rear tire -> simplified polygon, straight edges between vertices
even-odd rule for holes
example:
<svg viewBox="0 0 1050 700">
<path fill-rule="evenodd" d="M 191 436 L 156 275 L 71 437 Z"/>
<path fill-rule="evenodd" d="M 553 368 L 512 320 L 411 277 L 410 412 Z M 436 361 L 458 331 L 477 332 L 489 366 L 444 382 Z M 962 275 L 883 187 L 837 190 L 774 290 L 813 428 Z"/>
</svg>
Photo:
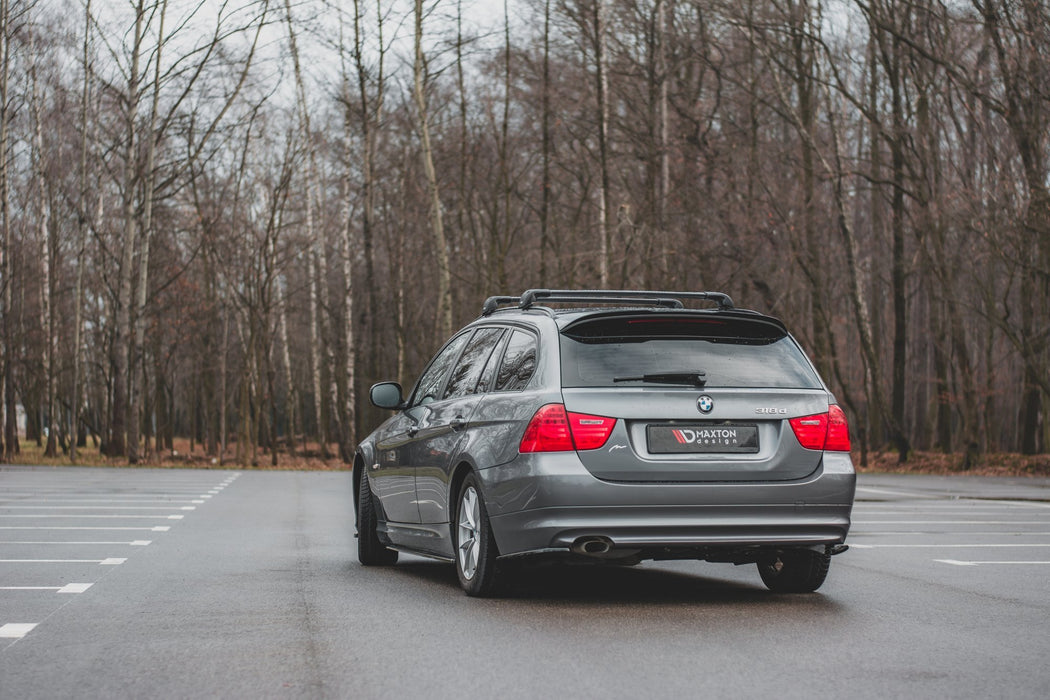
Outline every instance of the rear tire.
<svg viewBox="0 0 1050 700">
<path fill-rule="evenodd" d="M 830 565 L 830 554 L 806 549 L 782 550 L 771 560 L 759 562 L 758 567 L 761 578 L 769 590 L 780 593 L 806 593 L 816 591 L 825 581 Z"/>
<path fill-rule="evenodd" d="M 361 474 L 358 495 L 357 524 L 358 558 L 361 564 L 368 566 L 375 566 L 392 565 L 398 561 L 398 552 L 387 548 L 378 540 L 377 529 L 378 518 L 367 475 Z"/>
<path fill-rule="evenodd" d="M 497 549 L 486 508 L 475 475 L 470 473 L 461 486 L 452 528 L 455 539 L 456 571 L 461 586 L 468 596 L 485 597 L 493 595 L 498 590 Z"/>
</svg>

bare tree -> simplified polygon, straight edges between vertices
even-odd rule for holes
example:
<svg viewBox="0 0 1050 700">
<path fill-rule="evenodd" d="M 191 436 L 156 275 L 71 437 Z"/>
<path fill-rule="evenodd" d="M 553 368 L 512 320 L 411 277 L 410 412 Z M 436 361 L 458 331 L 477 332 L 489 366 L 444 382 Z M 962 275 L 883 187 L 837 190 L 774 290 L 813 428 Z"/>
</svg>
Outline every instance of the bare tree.
<svg viewBox="0 0 1050 700">
<path fill-rule="evenodd" d="M 434 248 L 438 279 L 436 302 L 436 333 L 443 338 L 452 334 L 451 276 L 447 244 L 444 227 L 443 212 L 438 179 L 434 164 L 433 146 L 431 140 L 428 104 L 426 93 L 427 65 L 423 45 L 424 10 L 423 0 L 415 0 L 414 11 L 414 47 L 413 94 L 416 110 L 417 124 L 422 145 L 423 166 L 428 188 L 431 230 L 434 238 Z"/>
</svg>

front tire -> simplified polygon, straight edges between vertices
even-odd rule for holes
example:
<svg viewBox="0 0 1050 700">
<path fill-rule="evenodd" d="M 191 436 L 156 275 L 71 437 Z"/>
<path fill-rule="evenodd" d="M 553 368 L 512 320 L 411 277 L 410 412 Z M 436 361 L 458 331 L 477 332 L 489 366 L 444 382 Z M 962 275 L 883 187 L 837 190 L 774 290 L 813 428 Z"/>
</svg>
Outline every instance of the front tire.
<svg viewBox="0 0 1050 700">
<path fill-rule="evenodd" d="M 830 554 L 806 549 L 780 551 L 772 560 L 758 562 L 758 567 L 761 578 L 769 590 L 780 593 L 806 593 L 816 591 L 825 581 L 830 565 Z"/>
<path fill-rule="evenodd" d="M 368 566 L 375 566 L 392 565 L 398 561 L 398 551 L 388 549 L 378 540 L 377 529 L 378 518 L 367 475 L 362 473 L 360 479 L 358 494 L 357 525 L 358 558 L 361 564 Z"/>
<path fill-rule="evenodd" d="M 487 512 L 475 475 L 470 473 L 464 481 L 460 489 L 453 528 L 456 546 L 456 571 L 461 586 L 468 596 L 483 597 L 492 595 L 497 590 L 498 574 L 496 561 L 498 553 Z"/>
</svg>

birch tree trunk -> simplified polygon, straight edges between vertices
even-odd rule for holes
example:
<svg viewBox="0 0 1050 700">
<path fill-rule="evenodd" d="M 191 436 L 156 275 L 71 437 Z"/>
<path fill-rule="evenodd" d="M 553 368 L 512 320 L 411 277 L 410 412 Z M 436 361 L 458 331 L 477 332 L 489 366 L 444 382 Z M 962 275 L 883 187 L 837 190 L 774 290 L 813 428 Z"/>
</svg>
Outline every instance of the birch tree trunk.
<svg viewBox="0 0 1050 700">
<path fill-rule="evenodd" d="M 135 11 L 135 19 L 132 37 L 132 57 L 127 80 L 126 108 L 124 129 L 125 133 L 121 176 L 123 229 L 122 249 L 117 297 L 113 312 L 116 324 L 112 348 L 113 388 L 111 428 L 106 452 L 111 456 L 124 456 L 127 452 L 126 435 L 130 412 L 128 404 L 131 320 L 131 305 L 134 253 L 138 230 L 136 193 L 140 184 L 140 178 L 136 136 L 140 94 L 140 66 L 145 8 L 145 0 L 138 0 Z"/>
<path fill-rule="evenodd" d="M 143 178 L 143 209 L 137 285 L 137 299 L 134 307 L 133 322 L 134 331 L 129 356 L 130 398 L 128 432 L 128 459 L 131 464 L 137 463 L 140 456 L 140 426 L 143 419 L 141 406 L 144 393 L 147 371 L 143 353 L 149 281 L 149 266 L 153 223 L 152 218 L 156 177 L 155 168 L 157 141 L 156 133 L 160 92 L 161 62 L 165 36 L 165 22 L 168 4 L 168 0 L 163 0 L 159 14 L 158 41 L 152 58 L 154 70 L 150 111 Z M 144 456 L 149 454 L 148 437 Z"/>
<path fill-rule="evenodd" d="M 365 62 L 364 33 L 361 27 L 361 0 L 354 0 L 354 45 L 353 52 L 358 81 L 358 98 L 360 102 L 360 131 L 363 145 L 362 170 L 363 203 L 362 220 L 362 241 L 365 269 L 365 283 L 362 290 L 366 300 L 366 314 L 368 334 L 367 345 L 368 356 L 372 359 L 366 370 L 373 376 L 377 376 L 379 352 L 376 339 L 378 327 L 376 293 L 374 240 L 376 232 L 376 207 L 377 189 L 375 174 L 377 141 L 384 114 L 385 86 L 385 56 L 383 11 L 380 0 L 375 0 L 377 42 L 374 87 L 374 97 L 370 96 L 368 81 L 370 71 Z M 353 359 L 348 356 L 348 376 L 354 377 L 356 369 L 349 366 Z M 349 439 L 352 444 L 356 439 L 352 434 Z M 350 81 L 344 75 L 344 85 Z M 356 412 L 351 413 L 356 423 Z M 354 397 L 348 397 L 348 401 L 355 401 Z M 349 87 L 346 91 L 349 97 Z"/>
<path fill-rule="evenodd" d="M 601 288 L 607 288 L 609 284 L 611 261 L 610 239 L 611 235 L 610 189 L 610 180 L 608 160 L 608 84 L 606 60 L 607 47 L 606 38 L 605 0 L 593 0 L 593 23 L 596 75 L 599 161 L 600 174 L 599 217 L 600 232 L 599 241 L 599 283 Z"/>
<path fill-rule="evenodd" d="M 57 344 L 54 332 L 54 307 L 53 236 L 48 188 L 49 178 L 46 166 L 42 120 L 43 112 L 37 74 L 35 43 L 33 35 L 29 37 L 30 53 L 34 58 L 29 68 L 31 85 L 30 108 L 33 127 L 31 165 L 36 185 L 35 205 L 37 217 L 39 254 L 41 275 L 39 281 L 40 305 L 40 324 L 44 341 L 42 364 L 45 386 L 45 409 L 41 428 L 46 434 L 45 457 L 54 458 L 57 454 L 56 390 L 55 367 Z"/>
<path fill-rule="evenodd" d="M 325 413 L 323 409 L 324 399 L 322 388 L 322 362 L 320 325 L 319 292 L 318 288 L 321 284 L 316 273 L 315 255 L 312 246 L 306 251 L 309 294 L 310 318 L 310 365 L 313 396 L 314 415 L 322 459 L 328 459 L 328 427 L 324 419 Z"/>
<path fill-rule="evenodd" d="M 540 235 L 539 268 L 539 285 L 553 287 L 559 286 L 548 282 L 548 253 L 551 246 L 549 227 L 549 219 L 551 204 L 551 169 L 552 151 L 551 120 L 550 47 L 551 15 L 551 0 L 545 0 L 544 5 L 543 52 L 542 65 L 541 112 L 541 161 L 542 165 L 541 184 L 541 206 L 539 214 Z"/>
<path fill-rule="evenodd" d="M 9 204 L 9 148 L 8 137 L 9 113 L 8 90 L 10 58 L 9 39 L 10 29 L 8 0 L 0 0 L 0 329 L 2 345 L 0 349 L 0 432 L 0 463 L 10 462 L 16 452 L 17 439 L 12 377 L 10 317 L 12 295 L 11 272 L 9 253 L 11 246 Z"/>
<path fill-rule="evenodd" d="M 88 228 L 89 189 L 88 168 L 89 141 L 88 130 L 89 106 L 92 100 L 91 83 L 93 72 L 91 61 L 91 29 L 93 21 L 91 0 L 85 0 L 84 29 L 82 61 L 83 77 L 81 95 L 80 123 L 82 135 L 79 169 L 80 182 L 78 190 L 76 276 L 74 286 L 73 360 L 69 458 L 71 463 L 76 464 L 80 430 L 79 426 L 81 395 L 81 375 L 83 311 L 83 292 L 85 257 Z"/>
<path fill-rule="evenodd" d="M 438 182 L 434 164 L 430 133 L 428 107 L 425 91 L 426 66 L 422 43 L 423 35 L 423 0 L 415 0 L 415 22 L 413 92 L 416 107 L 418 127 L 422 144 L 422 158 L 428 189 L 431 228 L 434 239 L 436 264 L 438 275 L 436 333 L 442 339 L 449 337 L 453 329 L 451 294 L 451 275 L 447 244 L 444 228 L 441 202 Z"/>
</svg>

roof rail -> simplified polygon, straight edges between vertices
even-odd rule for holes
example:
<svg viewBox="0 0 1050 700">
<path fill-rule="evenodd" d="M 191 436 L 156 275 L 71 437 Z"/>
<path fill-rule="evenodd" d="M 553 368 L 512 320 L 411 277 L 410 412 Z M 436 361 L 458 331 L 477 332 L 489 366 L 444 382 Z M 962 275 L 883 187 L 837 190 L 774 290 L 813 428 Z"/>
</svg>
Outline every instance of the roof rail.
<svg viewBox="0 0 1050 700">
<path fill-rule="evenodd" d="M 556 303 L 563 302 L 596 303 L 665 306 L 671 308 L 683 308 L 682 300 L 705 300 L 717 302 L 719 310 L 734 309 L 733 300 L 727 294 L 719 292 L 686 292 L 639 290 L 563 290 L 533 289 L 522 293 L 518 306 L 524 310 L 540 302 Z"/>
<path fill-rule="evenodd" d="M 491 296 L 486 299 L 483 305 L 481 316 L 488 316 L 495 312 L 501 304 L 516 304 L 520 302 L 520 297 L 504 296 Z"/>
<path fill-rule="evenodd" d="M 658 306 L 675 309 L 684 308 L 682 300 L 704 300 L 716 302 L 719 310 L 734 309 L 733 301 L 727 294 L 719 292 L 688 292 L 633 290 L 565 290 L 531 289 L 518 296 L 491 296 L 483 303 L 482 316 L 489 316 L 503 305 L 515 304 L 521 309 L 528 309 L 545 302 L 552 303 L 616 304 L 638 306 Z"/>
</svg>

